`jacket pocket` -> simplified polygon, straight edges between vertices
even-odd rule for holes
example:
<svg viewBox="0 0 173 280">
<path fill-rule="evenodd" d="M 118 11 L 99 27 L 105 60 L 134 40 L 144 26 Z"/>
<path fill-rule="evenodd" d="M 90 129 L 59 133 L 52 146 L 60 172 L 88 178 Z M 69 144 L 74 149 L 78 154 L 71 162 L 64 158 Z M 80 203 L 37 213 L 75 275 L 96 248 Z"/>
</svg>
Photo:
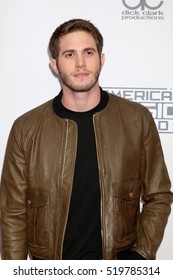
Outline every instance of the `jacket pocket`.
<svg viewBox="0 0 173 280">
<path fill-rule="evenodd" d="M 28 245 L 29 245 L 33 247 L 38 247 L 47 248 L 49 243 L 48 232 L 48 211 L 49 193 L 47 190 L 43 189 L 29 189 L 27 190 L 26 201 L 26 209 L 27 229 L 27 233 Z"/>
<path fill-rule="evenodd" d="M 141 183 L 140 181 L 127 181 L 123 182 L 113 183 L 114 205 L 115 223 L 116 230 L 115 234 L 118 241 L 128 240 L 132 240 L 136 238 L 136 234 L 137 230 L 138 222 L 140 211 L 140 197 L 142 192 Z"/>
</svg>

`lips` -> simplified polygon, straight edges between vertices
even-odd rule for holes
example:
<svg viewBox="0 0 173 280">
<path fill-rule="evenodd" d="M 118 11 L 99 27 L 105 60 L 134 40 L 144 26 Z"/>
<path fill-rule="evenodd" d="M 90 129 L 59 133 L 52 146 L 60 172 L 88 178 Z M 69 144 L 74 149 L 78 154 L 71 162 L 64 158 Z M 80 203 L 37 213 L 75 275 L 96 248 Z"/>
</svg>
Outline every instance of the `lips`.
<svg viewBox="0 0 173 280">
<path fill-rule="evenodd" d="M 86 77 L 90 74 L 87 72 L 80 72 L 73 75 L 75 76 L 73 77 L 82 78 Z"/>
</svg>

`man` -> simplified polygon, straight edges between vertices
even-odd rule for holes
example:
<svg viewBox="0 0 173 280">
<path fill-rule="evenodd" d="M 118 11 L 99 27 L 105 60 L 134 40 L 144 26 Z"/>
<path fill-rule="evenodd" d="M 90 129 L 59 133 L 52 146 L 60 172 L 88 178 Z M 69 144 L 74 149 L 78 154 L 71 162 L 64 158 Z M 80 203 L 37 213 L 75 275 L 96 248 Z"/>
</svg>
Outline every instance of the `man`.
<svg viewBox="0 0 173 280">
<path fill-rule="evenodd" d="M 52 34 L 49 44 L 49 48 L 51 56 L 50 63 L 54 72 L 60 77 L 62 89 L 58 96 L 18 118 L 14 123 L 9 138 L 3 167 L 1 185 L 1 205 L 2 255 L 3 259 L 26 259 L 28 252 L 33 259 L 155 259 L 157 250 L 163 237 L 173 198 L 170 188 L 170 183 L 158 134 L 152 116 L 146 108 L 138 104 L 107 93 L 99 86 L 98 78 L 104 62 L 104 57 L 102 53 L 103 39 L 98 29 L 90 21 L 79 19 L 74 19 L 60 25 Z M 141 210 L 141 199 L 143 206 Z"/>
</svg>

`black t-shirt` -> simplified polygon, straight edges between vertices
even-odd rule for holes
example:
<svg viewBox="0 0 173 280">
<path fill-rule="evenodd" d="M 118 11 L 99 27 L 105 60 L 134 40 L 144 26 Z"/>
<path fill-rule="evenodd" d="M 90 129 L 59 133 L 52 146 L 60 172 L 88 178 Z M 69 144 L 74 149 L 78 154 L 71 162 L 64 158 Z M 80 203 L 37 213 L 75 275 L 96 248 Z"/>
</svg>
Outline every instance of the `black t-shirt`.
<svg viewBox="0 0 173 280">
<path fill-rule="evenodd" d="M 100 103 L 92 110 L 85 112 L 74 112 L 67 109 L 61 104 L 62 90 L 59 95 L 54 98 L 53 103 L 53 108 L 55 112 L 59 117 L 73 120 L 77 123 L 78 131 L 78 140 L 77 151 L 74 175 L 72 192 L 68 218 L 64 240 L 63 249 L 63 259 L 69 259 L 76 260 L 85 259 L 87 260 L 102 259 L 102 248 L 101 229 L 100 190 L 98 166 L 96 148 L 95 137 L 93 123 L 93 115 L 97 112 L 103 110 L 107 105 L 109 98 L 106 92 L 101 91 L 101 96 Z"/>
</svg>

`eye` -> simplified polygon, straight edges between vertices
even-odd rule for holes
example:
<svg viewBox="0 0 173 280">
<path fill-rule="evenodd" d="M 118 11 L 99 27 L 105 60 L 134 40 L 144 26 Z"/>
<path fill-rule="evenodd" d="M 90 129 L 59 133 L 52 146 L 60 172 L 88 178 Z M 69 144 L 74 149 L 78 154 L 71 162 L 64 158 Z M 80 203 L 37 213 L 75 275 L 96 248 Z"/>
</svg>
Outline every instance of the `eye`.
<svg viewBox="0 0 173 280">
<path fill-rule="evenodd" d="M 74 58 L 75 57 L 75 53 L 73 52 L 69 52 L 65 54 L 65 57 L 68 58 Z"/>
<path fill-rule="evenodd" d="M 91 50 L 87 50 L 85 53 L 86 56 L 91 56 L 95 53 Z"/>
</svg>

